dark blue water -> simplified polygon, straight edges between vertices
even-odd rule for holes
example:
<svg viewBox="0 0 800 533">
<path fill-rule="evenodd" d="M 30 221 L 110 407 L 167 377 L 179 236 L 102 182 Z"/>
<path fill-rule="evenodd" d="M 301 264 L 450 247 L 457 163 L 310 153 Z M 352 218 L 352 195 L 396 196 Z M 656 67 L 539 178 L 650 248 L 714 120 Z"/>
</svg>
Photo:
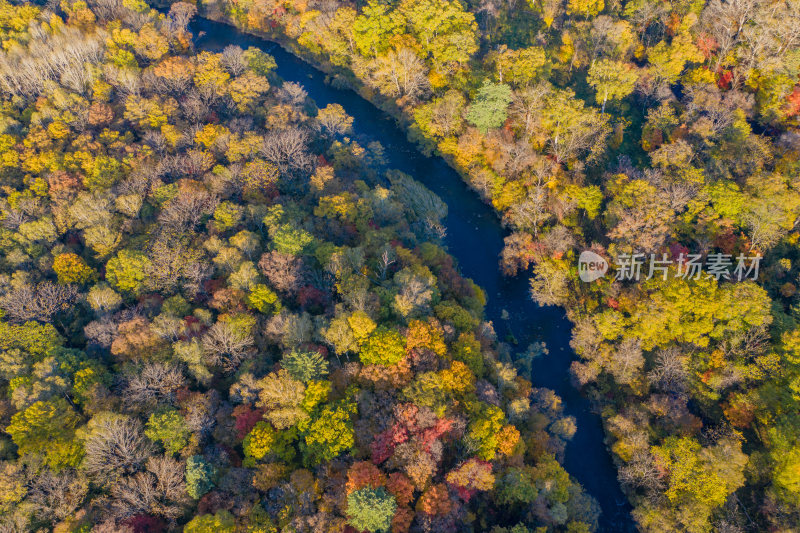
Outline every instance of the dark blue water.
<svg viewBox="0 0 800 533">
<path fill-rule="evenodd" d="M 615 467 L 605 446 L 600 417 L 592 412 L 590 403 L 570 384 L 568 370 L 574 354 L 569 346 L 571 325 L 560 308 L 539 306 L 530 299 L 527 279 L 523 276 L 508 279 L 500 275 L 498 263 L 505 233 L 491 207 L 483 203 L 474 192 L 468 190 L 458 174 L 439 157 L 426 157 L 416 149 L 393 119 L 351 90 L 334 88 L 324 82 L 326 75 L 272 42 L 241 32 L 230 26 L 197 17 L 189 27 L 196 36 L 196 47 L 217 52 L 231 44 L 246 48 L 251 46 L 261 48 L 276 59 L 278 75 L 285 80 L 300 83 L 319 107 L 338 102 L 355 119 L 353 127 L 357 135 L 380 142 L 385 149 L 388 166 L 408 173 L 442 198 L 448 204 L 448 215 L 444 222 L 447 229 L 445 243 L 449 253 L 457 259 L 462 273 L 483 288 L 487 294 L 486 318 L 493 322 L 500 338 L 511 332 L 523 348 L 534 342 L 545 342 L 550 354 L 534 359 L 531 380 L 534 386 L 552 389 L 562 398 L 566 414 L 575 417 L 578 430 L 566 447 L 564 467 L 601 506 L 600 531 L 607 532 L 635 531 L 628 503 L 618 484 Z M 510 315 L 506 321 L 500 318 L 504 309 Z"/>
</svg>

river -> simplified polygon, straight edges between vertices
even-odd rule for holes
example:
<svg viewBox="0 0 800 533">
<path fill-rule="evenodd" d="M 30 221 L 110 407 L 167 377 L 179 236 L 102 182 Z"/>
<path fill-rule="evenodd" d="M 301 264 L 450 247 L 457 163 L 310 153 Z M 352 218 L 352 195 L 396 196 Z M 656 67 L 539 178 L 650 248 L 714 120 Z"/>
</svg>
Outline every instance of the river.
<svg viewBox="0 0 800 533">
<path fill-rule="evenodd" d="M 564 467 L 598 502 L 602 512 L 599 522 L 600 532 L 620 532 L 635 531 L 629 504 L 618 483 L 616 470 L 605 444 L 600 417 L 591 411 L 591 404 L 569 382 L 569 366 L 575 356 L 569 345 L 571 325 L 561 308 L 539 306 L 530 299 L 527 277 L 504 278 L 500 273 L 498 263 L 505 233 L 491 207 L 483 203 L 476 194 L 468 189 L 455 170 L 439 157 L 427 157 L 418 151 L 395 121 L 351 90 L 334 88 L 325 83 L 325 74 L 270 41 L 242 32 L 228 25 L 197 17 L 190 24 L 197 48 L 217 52 L 231 44 L 243 47 L 258 47 L 272 55 L 277 63 L 277 73 L 283 80 L 300 83 L 320 108 L 338 102 L 354 120 L 353 128 L 357 136 L 380 142 L 384 148 L 389 167 L 408 173 L 442 198 L 448 204 L 448 216 L 444 221 L 447 231 L 445 242 L 448 252 L 457 259 L 461 272 L 483 288 L 487 294 L 486 318 L 493 323 L 500 339 L 510 332 L 517 339 L 520 351 L 533 342 L 545 342 L 549 353 L 534 359 L 531 380 L 534 386 L 551 389 L 562 398 L 566 414 L 575 417 L 578 430 L 566 447 Z"/>
</svg>

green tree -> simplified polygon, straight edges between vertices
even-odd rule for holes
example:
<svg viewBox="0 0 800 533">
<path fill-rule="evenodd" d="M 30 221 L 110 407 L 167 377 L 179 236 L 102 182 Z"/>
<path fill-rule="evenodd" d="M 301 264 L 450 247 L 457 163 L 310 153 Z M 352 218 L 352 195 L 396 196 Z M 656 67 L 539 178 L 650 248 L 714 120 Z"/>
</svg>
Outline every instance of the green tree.
<svg viewBox="0 0 800 533">
<path fill-rule="evenodd" d="M 430 55 L 436 68 L 443 72 L 451 70 L 449 65 L 458 65 L 466 63 L 477 50 L 477 28 L 474 15 L 465 9 L 460 2 L 447 0 L 407 0 L 401 3 L 400 9 L 411 27 L 413 34 L 421 44 L 423 49 Z"/>
<path fill-rule="evenodd" d="M 188 458 L 186 464 L 186 470 L 185 475 L 187 492 L 193 498 L 199 498 L 211 490 L 215 484 L 213 482 L 214 468 L 204 460 L 201 456 L 196 455 Z"/>
<path fill-rule="evenodd" d="M 712 511 L 723 504 L 733 492 L 744 484 L 744 468 L 747 462 L 747 456 L 742 453 L 740 443 L 724 439 L 711 447 L 703 448 L 697 441 L 690 437 L 669 436 L 660 446 L 652 447 L 652 453 L 659 466 L 668 472 L 668 485 L 665 493 L 671 504 L 683 511 L 691 510 L 691 513 L 680 512 L 681 519 L 687 529 L 701 531 L 707 529 L 707 523 Z"/>
<path fill-rule="evenodd" d="M 588 72 L 588 83 L 597 91 L 596 96 L 597 102 L 602 104 L 602 112 L 604 113 L 607 99 L 618 100 L 624 98 L 632 92 L 638 79 L 638 75 L 634 67 L 625 62 L 602 59 L 593 63 Z"/>
<path fill-rule="evenodd" d="M 328 374 L 328 363 L 319 352 L 315 351 L 311 352 L 295 350 L 282 357 L 281 365 L 294 379 L 305 383 L 323 378 Z"/>
<path fill-rule="evenodd" d="M 158 443 L 160 442 L 166 451 L 171 454 L 176 453 L 188 445 L 191 433 L 185 420 L 175 408 L 165 408 L 154 413 L 150 416 L 146 425 L 145 434 L 151 441 Z"/>
<path fill-rule="evenodd" d="M 112 287 L 123 292 L 136 296 L 143 291 L 147 277 L 147 272 L 151 265 L 149 258 L 141 252 L 133 250 L 122 250 L 106 264 L 106 279 Z"/>
<path fill-rule="evenodd" d="M 296 227 L 291 224 L 283 224 L 270 231 L 270 236 L 272 237 L 274 249 L 281 253 L 295 255 L 303 253 L 310 244 L 314 242 L 314 238 L 311 234 L 304 230 Z"/>
<path fill-rule="evenodd" d="M 393 517 L 397 508 L 395 497 L 390 494 L 382 487 L 376 488 L 366 487 L 350 493 L 347 497 L 347 512 L 349 524 L 359 531 L 367 531 L 375 533 L 386 533 L 390 530 Z"/>
<path fill-rule="evenodd" d="M 510 506 L 517 505 L 526 505 L 534 501 L 538 495 L 538 491 L 530 475 L 526 469 L 522 468 L 509 468 L 503 474 L 496 477 L 494 498 L 497 503 Z"/>
<path fill-rule="evenodd" d="M 235 517 L 228 510 L 223 510 L 213 514 L 206 514 L 195 517 L 184 526 L 183 533 L 233 533 L 236 529 Z"/>
<path fill-rule="evenodd" d="M 247 302 L 250 307 L 257 310 L 262 313 L 268 314 L 279 313 L 282 307 L 281 303 L 277 294 L 264 284 L 256 284 L 251 287 L 247 298 Z"/>
<path fill-rule="evenodd" d="M 537 47 L 531 47 L 518 50 L 507 49 L 503 46 L 493 57 L 497 80 L 501 83 L 509 83 L 518 88 L 528 86 L 545 74 L 547 69 L 547 60 L 544 49 Z"/>
<path fill-rule="evenodd" d="M 507 116 L 507 108 L 512 99 L 511 93 L 511 89 L 508 85 L 499 83 L 494 83 L 487 80 L 479 90 L 475 98 L 468 108 L 466 116 L 469 123 L 473 125 L 480 131 L 485 134 L 491 128 L 496 128 L 501 126 L 505 123 Z"/>
<path fill-rule="evenodd" d="M 355 438 L 352 417 L 356 412 L 356 404 L 352 403 L 342 402 L 337 405 L 326 405 L 311 422 L 302 422 L 299 426 L 304 435 L 304 444 L 303 448 L 305 463 L 310 466 L 314 466 L 326 461 L 329 461 L 346 451 L 351 449 L 355 444 Z"/>
<path fill-rule="evenodd" d="M 34 454 L 41 454 L 52 469 L 75 466 L 80 462 L 83 452 L 80 442 L 75 439 L 75 431 L 81 421 L 80 417 L 64 398 L 57 398 L 47 401 L 38 401 L 13 415 L 10 424 L 5 430 L 11 437 L 21 455 Z"/>
<path fill-rule="evenodd" d="M 270 55 L 255 47 L 249 47 L 243 54 L 243 58 L 246 63 L 248 68 L 258 75 L 262 76 L 266 76 L 278 66 L 274 58 Z"/>
<path fill-rule="evenodd" d="M 389 48 L 392 36 L 402 33 L 404 24 L 401 16 L 393 10 L 390 4 L 379 2 L 372 0 L 363 9 L 361 14 L 355 20 L 352 27 L 355 46 L 363 56 L 377 56 Z"/>
<path fill-rule="evenodd" d="M 228 201 L 220 203 L 216 208 L 213 215 L 216 226 L 219 231 L 225 231 L 234 227 L 239 223 L 242 215 L 242 208 L 238 205 Z"/>
<path fill-rule="evenodd" d="M 405 355 L 405 339 L 399 332 L 383 327 L 379 327 L 371 333 L 365 342 L 361 347 L 360 356 L 362 363 L 367 364 L 377 364 L 386 366 L 390 366 L 399 362 Z"/>
</svg>

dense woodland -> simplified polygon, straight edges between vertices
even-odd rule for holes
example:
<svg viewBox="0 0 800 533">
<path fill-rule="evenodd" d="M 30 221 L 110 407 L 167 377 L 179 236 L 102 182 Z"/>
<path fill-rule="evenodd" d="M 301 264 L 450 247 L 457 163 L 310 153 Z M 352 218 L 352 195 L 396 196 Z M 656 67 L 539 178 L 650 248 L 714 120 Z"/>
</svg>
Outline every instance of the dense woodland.
<svg viewBox="0 0 800 533">
<path fill-rule="evenodd" d="M 530 275 L 532 296 L 540 303 L 564 306 L 575 325 L 572 344 L 579 358 L 572 366 L 574 382 L 594 398 L 603 414 L 607 437 L 640 529 L 651 532 L 797 531 L 800 521 L 800 306 L 798 302 L 800 191 L 800 3 L 796 0 L 726 0 L 692 1 L 634 0 L 418 0 L 351 2 L 335 0 L 205 0 L 199 8 L 206 15 L 273 38 L 330 72 L 333 82 L 351 86 L 399 119 L 422 149 L 443 156 L 497 213 L 510 230 L 500 267 L 510 275 Z M 695 279 L 657 276 L 650 280 L 581 282 L 577 275 L 577 252 L 589 248 L 611 260 L 623 253 L 659 254 L 675 260 L 685 253 L 763 256 L 758 279 L 739 282 L 704 274 Z"/>
<path fill-rule="evenodd" d="M 592 531 L 597 524 L 597 506 L 558 464 L 575 422 L 563 415 L 559 398 L 520 377 L 483 316 L 484 291 L 465 278 L 440 244 L 446 204 L 410 177 L 386 168 L 380 144 L 361 145 L 351 136 L 352 121 L 337 104 L 317 109 L 301 86 L 277 79 L 274 59 L 260 50 L 229 47 L 219 54 L 194 51 L 187 25 L 196 7 L 178 2 L 165 16 L 138 0 L 66 1 L 39 7 L 0 0 L 0 270 L 0 532 L 229 533 L 309 532 Z"/>
</svg>

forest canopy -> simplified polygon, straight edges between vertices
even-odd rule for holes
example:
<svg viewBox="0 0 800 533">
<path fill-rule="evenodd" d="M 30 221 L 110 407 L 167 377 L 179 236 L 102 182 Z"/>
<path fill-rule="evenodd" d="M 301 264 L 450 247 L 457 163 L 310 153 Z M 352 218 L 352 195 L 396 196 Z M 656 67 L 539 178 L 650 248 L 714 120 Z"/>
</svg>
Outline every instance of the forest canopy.
<svg viewBox="0 0 800 533">
<path fill-rule="evenodd" d="M 197 6 L 177 2 L 164 14 L 137 0 L 68 1 L 39 7 L 0 0 L 0 423 L 0 529 L 8 531 L 109 532 L 446 531 L 589 531 L 597 527 L 597 506 L 559 464 L 573 423 L 552 391 L 535 388 L 517 372 L 482 313 L 486 297 L 440 245 L 446 204 L 411 177 L 385 168 L 381 146 L 354 137 L 351 118 L 336 104 L 318 109 L 301 86 L 277 78 L 274 59 L 259 49 L 230 46 L 219 53 L 196 50 L 187 26 Z M 476 49 L 470 16 L 446 11 L 436 16 L 449 37 L 426 35 L 429 52 L 456 71 Z M 436 21 L 423 8 L 413 16 L 420 33 Z M 379 41 L 359 41 L 367 53 L 384 53 Z"/>
<path fill-rule="evenodd" d="M 486 203 L 490 203 L 510 232 L 499 265 L 507 275 L 530 275 L 531 296 L 540 304 L 563 306 L 574 325 L 572 379 L 595 401 L 638 527 L 645 531 L 793 531 L 800 521 L 798 368 L 800 173 L 800 4 L 796 0 L 622 1 L 407 0 L 390 2 L 205 0 L 199 4 L 203 14 L 273 38 L 327 71 L 337 83 L 351 86 L 397 119 L 423 151 L 443 156 Z M 608 261 L 636 254 L 672 261 L 663 278 L 579 280 L 577 256 L 588 249 Z M 760 273 L 741 281 L 702 270 L 697 276 L 677 276 L 689 253 L 700 257 L 760 257 Z"/>
</svg>

